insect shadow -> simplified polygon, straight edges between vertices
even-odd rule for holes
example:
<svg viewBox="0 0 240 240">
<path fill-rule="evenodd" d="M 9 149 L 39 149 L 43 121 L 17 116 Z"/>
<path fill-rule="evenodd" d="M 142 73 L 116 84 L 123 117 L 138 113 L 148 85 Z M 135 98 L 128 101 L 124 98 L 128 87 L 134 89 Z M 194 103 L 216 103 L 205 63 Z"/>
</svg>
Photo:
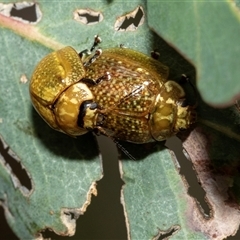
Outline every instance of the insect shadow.
<svg viewBox="0 0 240 240">
<path fill-rule="evenodd" d="M 58 156 L 72 160 L 95 160 L 98 155 L 99 155 L 99 151 L 98 146 L 96 140 L 92 134 L 88 133 L 76 138 L 71 137 L 64 134 L 56 131 L 49 127 L 43 119 L 42 119 L 32 106 L 32 120 L 34 132 L 34 136 L 40 140 L 41 142 L 49 151 Z"/>
</svg>

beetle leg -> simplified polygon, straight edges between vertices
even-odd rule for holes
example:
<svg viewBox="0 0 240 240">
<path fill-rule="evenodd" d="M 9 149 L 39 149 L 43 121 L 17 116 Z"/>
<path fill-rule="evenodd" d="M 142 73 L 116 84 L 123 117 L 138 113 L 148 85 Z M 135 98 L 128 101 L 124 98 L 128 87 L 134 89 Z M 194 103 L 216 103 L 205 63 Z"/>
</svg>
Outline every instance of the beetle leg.
<svg viewBox="0 0 240 240">
<path fill-rule="evenodd" d="M 111 76 L 109 72 L 106 72 L 103 76 L 99 77 L 96 81 L 96 85 L 97 84 L 104 80 L 108 80 L 107 81 L 111 79 Z"/>
<path fill-rule="evenodd" d="M 82 78 L 81 81 L 82 82 L 86 83 L 88 86 L 88 84 L 91 85 L 96 85 L 97 84 L 95 80 L 88 78 Z"/>
<path fill-rule="evenodd" d="M 187 82 L 188 84 L 190 81 L 189 77 L 185 74 L 182 74 L 181 77 L 178 82 L 180 83 L 178 84 L 182 84 Z"/>
<path fill-rule="evenodd" d="M 106 72 L 104 75 L 95 80 L 88 78 L 82 78 L 81 81 L 87 84 L 96 85 L 103 81 L 103 80 L 107 80 L 107 81 L 111 79 L 111 76 L 109 72 Z"/>
<path fill-rule="evenodd" d="M 127 49 L 127 48 L 124 44 L 120 44 L 119 47 L 122 48 Z"/>
<path fill-rule="evenodd" d="M 153 49 L 155 50 L 151 51 L 151 56 L 153 59 L 158 60 L 158 59 L 160 55 L 160 54 L 157 49 Z"/>
<path fill-rule="evenodd" d="M 85 62 L 83 63 L 84 67 L 88 67 L 90 65 L 102 54 L 102 50 L 100 49 L 98 49 L 94 52 L 96 53 Z"/>
<path fill-rule="evenodd" d="M 102 40 L 101 39 L 98 35 L 95 35 L 94 40 L 94 42 L 91 48 L 89 49 L 91 50 L 87 49 L 86 49 L 80 52 L 79 55 L 82 60 L 91 55 L 93 51 L 98 45 Z"/>
<path fill-rule="evenodd" d="M 101 39 L 99 36 L 100 35 L 95 35 L 94 40 L 94 42 L 90 50 L 91 52 L 96 48 L 94 47 L 98 46 L 99 42 L 100 44 L 102 40 Z"/>
<path fill-rule="evenodd" d="M 103 125 L 104 122 L 106 117 L 102 114 L 100 113 L 98 113 L 96 124 L 96 126 L 100 126 Z"/>
<path fill-rule="evenodd" d="M 180 80 L 178 81 L 180 85 L 183 85 L 185 83 L 191 84 L 189 85 L 193 88 L 194 92 L 194 96 L 196 96 L 195 103 L 192 105 L 191 106 L 192 108 L 196 108 L 198 104 L 198 95 L 197 91 L 195 87 L 190 80 L 190 79 L 186 74 L 182 74 Z M 183 107 L 188 106 L 186 105 L 190 105 L 186 102 L 188 101 L 184 98 L 181 102 L 180 106 L 181 105 Z"/>
</svg>

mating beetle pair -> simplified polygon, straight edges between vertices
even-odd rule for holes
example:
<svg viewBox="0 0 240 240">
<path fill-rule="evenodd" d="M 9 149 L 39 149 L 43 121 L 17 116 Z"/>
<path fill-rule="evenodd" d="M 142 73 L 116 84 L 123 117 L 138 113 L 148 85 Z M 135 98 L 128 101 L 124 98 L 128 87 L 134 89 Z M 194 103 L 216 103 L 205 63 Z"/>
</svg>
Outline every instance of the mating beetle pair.
<svg viewBox="0 0 240 240">
<path fill-rule="evenodd" d="M 195 120 L 195 115 L 194 107 L 186 104 L 184 90 L 179 84 L 171 80 L 167 80 L 169 69 L 164 65 L 158 61 L 139 52 L 125 48 L 112 48 L 101 51 L 97 50 L 95 54 L 88 55 L 86 50 L 78 54 L 72 47 L 66 47 L 48 55 L 40 61 L 33 74 L 30 85 L 30 93 L 33 105 L 37 111 L 48 124 L 54 129 L 65 133 L 71 136 L 78 136 L 90 131 L 109 136 L 114 139 L 118 139 L 135 143 L 145 143 L 153 141 L 162 141 L 174 135 L 182 129 L 187 129 Z M 96 35 L 92 50 L 99 44 L 100 38 Z"/>
</svg>

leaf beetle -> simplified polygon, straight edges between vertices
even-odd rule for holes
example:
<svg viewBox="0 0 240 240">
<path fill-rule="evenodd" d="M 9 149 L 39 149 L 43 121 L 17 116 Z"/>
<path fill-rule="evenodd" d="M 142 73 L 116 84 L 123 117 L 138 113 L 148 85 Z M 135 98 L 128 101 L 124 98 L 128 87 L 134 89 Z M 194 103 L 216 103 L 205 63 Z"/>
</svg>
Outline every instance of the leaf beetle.
<svg viewBox="0 0 240 240">
<path fill-rule="evenodd" d="M 139 52 L 124 47 L 106 49 L 102 51 L 98 48 L 94 54 L 90 54 L 101 41 L 99 37 L 95 35 L 95 40 L 90 52 L 86 50 L 78 53 L 71 47 L 67 47 L 51 53 L 42 59 L 34 70 L 30 84 L 30 94 L 33 105 L 37 111 L 48 124 L 54 129 L 72 136 L 78 136 L 84 134 L 89 131 L 93 131 L 110 137 L 114 139 L 127 141 L 135 143 L 145 143 L 153 141 L 162 141 L 174 135 L 182 129 L 187 129 L 191 124 L 195 122 L 196 114 L 193 106 L 186 104 L 184 90 L 179 84 L 171 80 L 167 80 L 169 68 L 158 61 Z"/>
</svg>

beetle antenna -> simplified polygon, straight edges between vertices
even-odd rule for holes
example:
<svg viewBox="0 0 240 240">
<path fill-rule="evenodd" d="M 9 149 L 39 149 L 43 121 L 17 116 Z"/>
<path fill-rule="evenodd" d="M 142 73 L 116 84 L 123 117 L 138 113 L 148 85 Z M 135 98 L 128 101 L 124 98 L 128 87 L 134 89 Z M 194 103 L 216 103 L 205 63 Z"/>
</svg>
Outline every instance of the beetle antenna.
<svg viewBox="0 0 240 240">
<path fill-rule="evenodd" d="M 132 160 L 136 161 L 136 158 L 135 158 L 121 145 L 116 139 L 111 137 L 111 138 L 113 141 L 122 152 L 128 157 Z"/>
<path fill-rule="evenodd" d="M 99 132 L 108 137 L 113 141 L 116 145 L 126 156 L 135 161 L 137 159 L 133 157 L 120 143 L 113 137 L 108 134 L 102 127 L 98 126 L 97 128 L 99 131 Z"/>
</svg>

